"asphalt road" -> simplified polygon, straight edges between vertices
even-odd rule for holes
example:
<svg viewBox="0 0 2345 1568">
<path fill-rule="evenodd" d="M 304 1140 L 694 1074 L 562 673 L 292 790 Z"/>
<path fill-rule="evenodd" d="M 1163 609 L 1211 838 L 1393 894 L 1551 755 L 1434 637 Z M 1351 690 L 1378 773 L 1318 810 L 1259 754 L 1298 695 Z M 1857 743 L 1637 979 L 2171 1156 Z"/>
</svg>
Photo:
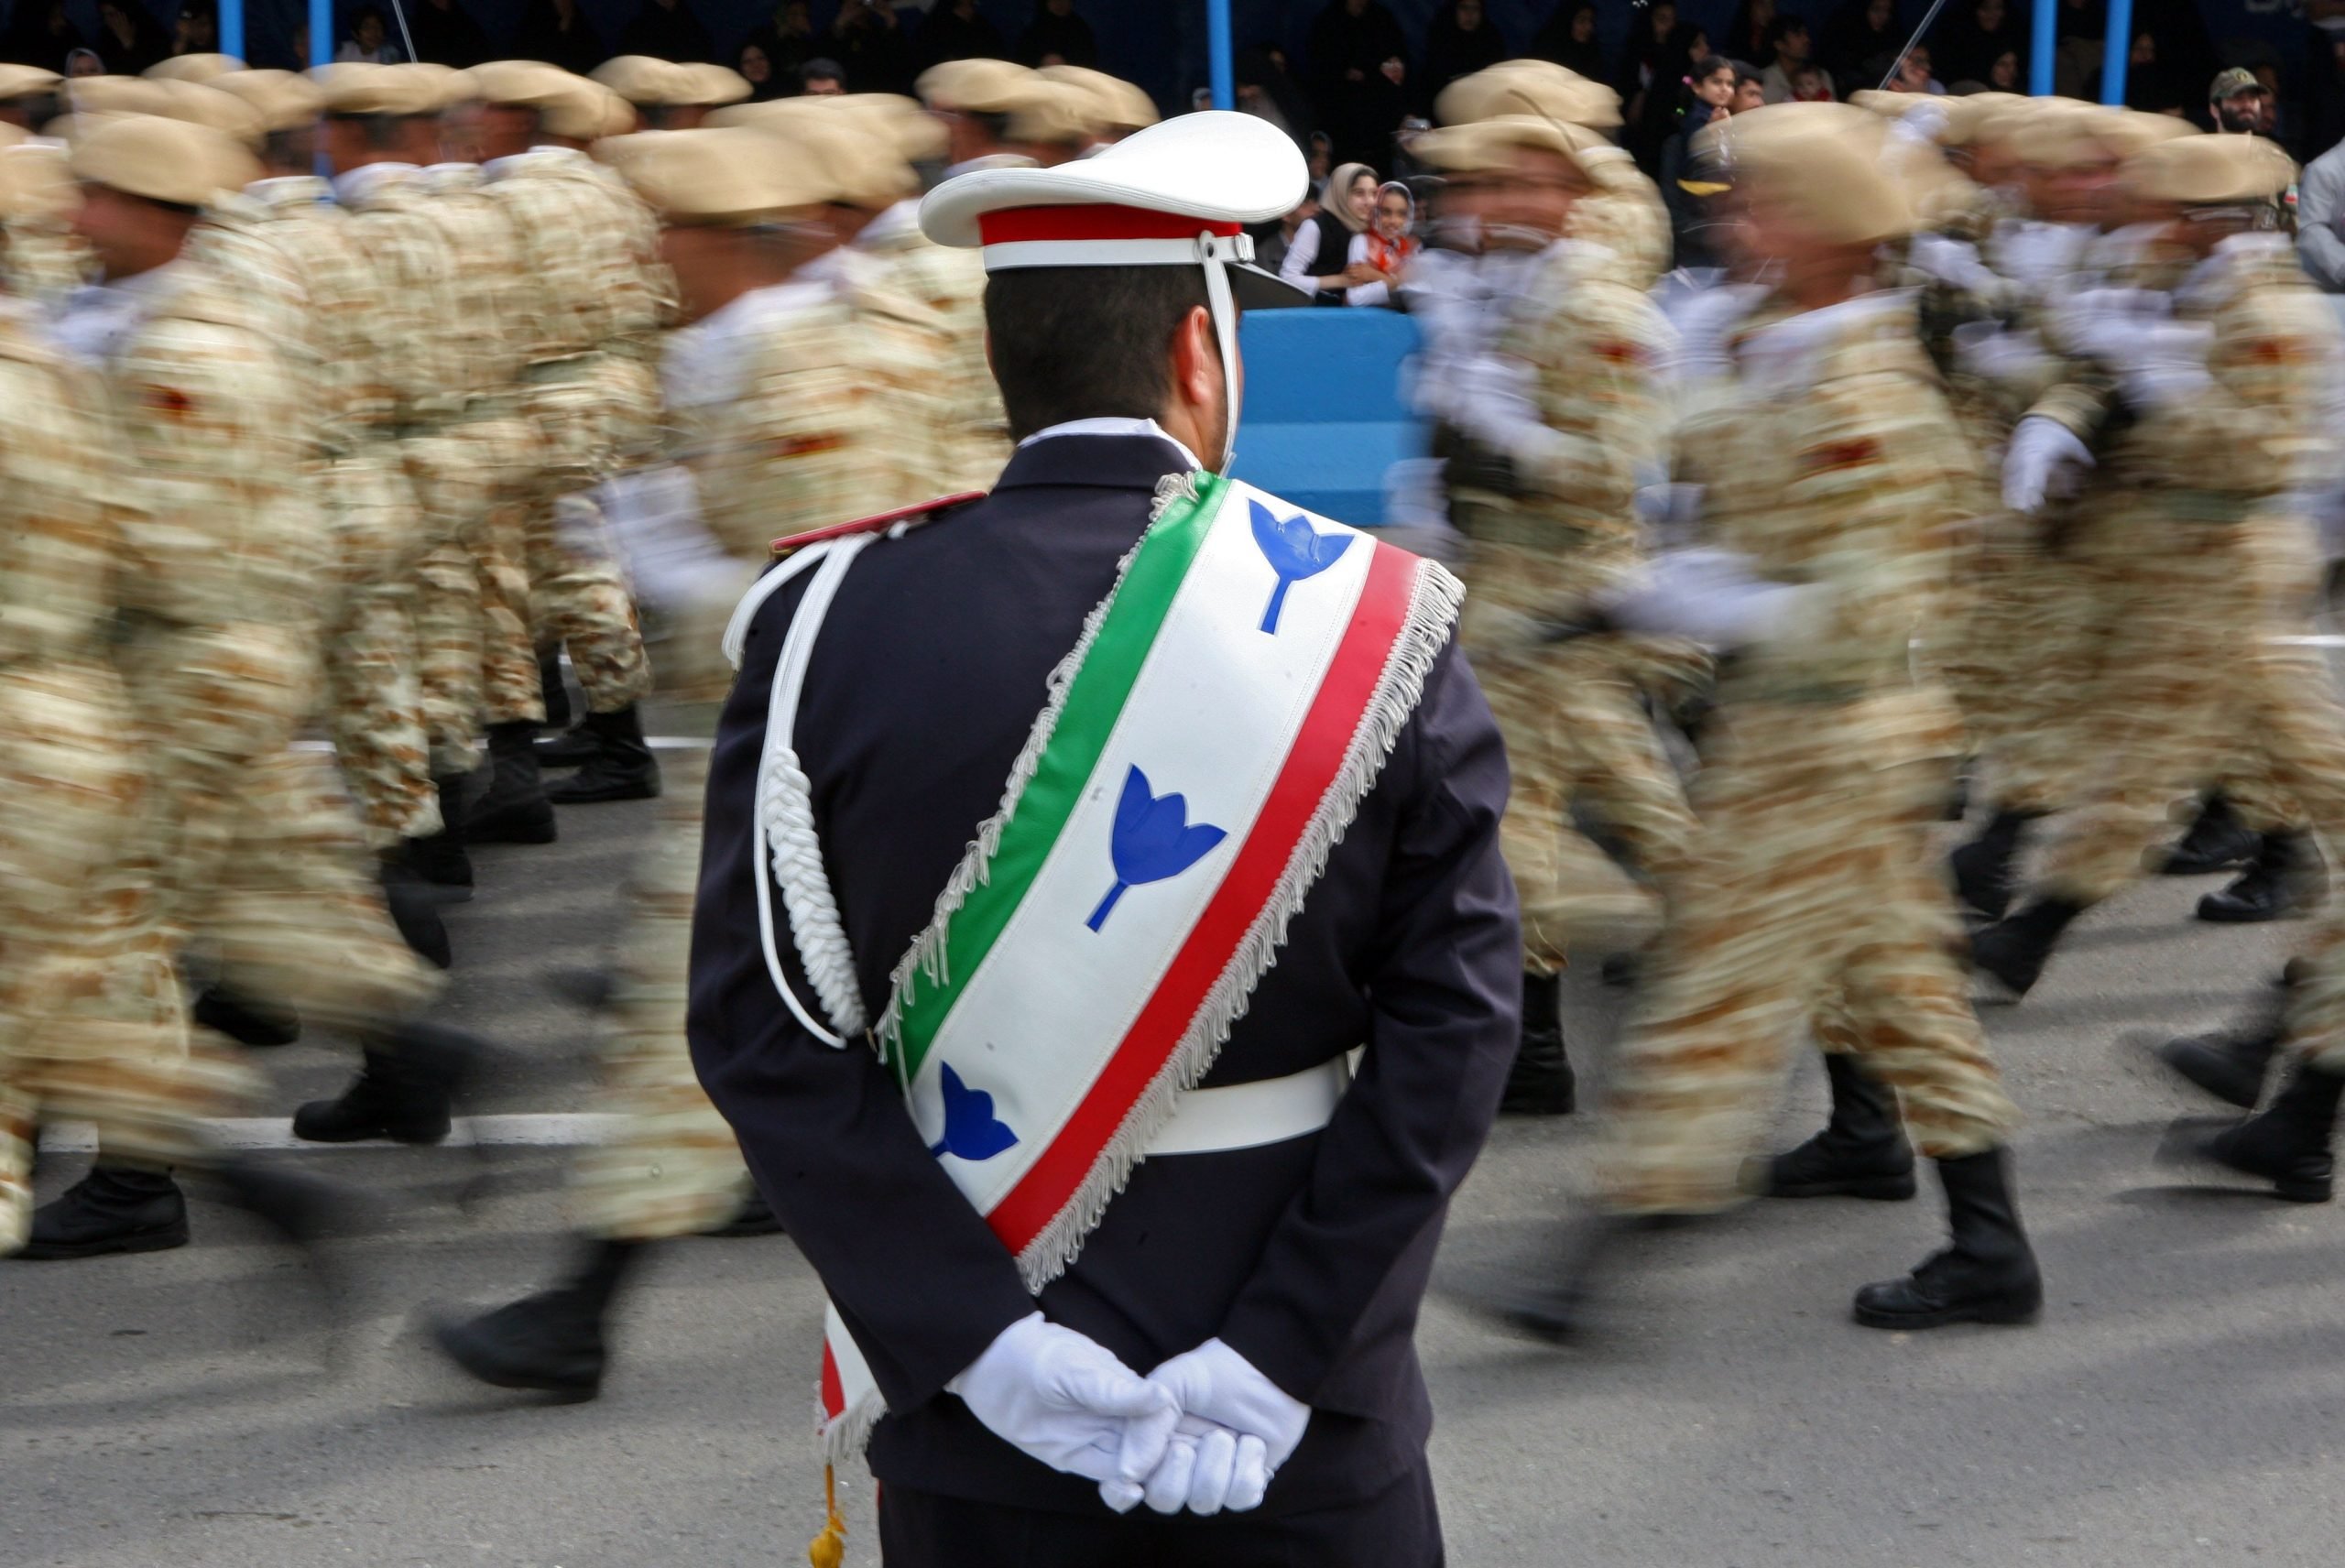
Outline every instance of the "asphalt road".
<svg viewBox="0 0 2345 1568">
<path fill-rule="evenodd" d="M 1511 1343 L 1437 1297 L 1420 1335 L 1441 1422 L 1434 1450 L 1453 1562 L 1467 1568 L 1895 1568 L 1923 1564 L 2335 1564 L 2345 1486 L 2345 1227 L 2334 1208 L 2297 1208 L 2156 1166 L 2151 1156 L 2168 1120 L 2196 1107 L 2118 1048 L 2123 1034 L 2209 1024 L 2240 1008 L 2302 927 L 2210 928 L 2187 917 L 2206 881 L 2152 883 L 2093 914 L 2025 1005 L 1981 1008 L 2029 1125 L 2019 1146 L 2023 1199 L 2048 1274 L 2049 1309 L 2038 1327 L 1888 1336 L 1846 1321 L 1852 1289 L 1910 1267 L 1939 1236 L 1936 1204 L 1772 1203 L 1646 1241 L 1620 1284 L 1613 1331 L 1567 1355 Z M 0 1263 L 0 1566 L 302 1568 L 329 1563 L 621 1568 L 791 1564 L 820 1520 L 820 1477 L 808 1438 L 818 1309 L 813 1279 L 785 1239 L 693 1240 L 669 1247 L 629 1301 L 603 1399 L 562 1409 L 474 1386 L 433 1357 L 413 1325 L 426 1302 L 501 1301 L 545 1278 L 561 1259 L 562 1151 L 363 1149 L 286 1155 L 375 1193 L 370 1231 L 338 1250 L 353 1313 L 331 1330 L 310 1274 L 234 1213 L 200 1202 L 194 1245 L 175 1253 L 67 1264 Z M 587 1109 L 592 1021 L 542 987 L 549 966 L 592 962 L 616 933 L 616 887 L 649 811 L 636 805 L 568 810 L 559 846 L 483 853 L 481 897 L 453 917 L 461 962 L 444 1008 L 508 1047 L 485 1109 L 520 1113 Z M 1455 1282 L 1543 1254 L 1583 1171 L 1591 1128 L 1576 1119 L 1502 1125 L 1455 1210 L 1443 1269 Z M 268 1055 L 281 1112 L 347 1076 L 347 1045 L 314 1039 Z M 1583 1062 L 1598 1074 L 1622 996 L 1575 976 L 1569 1019 Z M 1781 1127 L 1795 1139 L 1821 1115 L 1821 1075 L 1806 1063 L 1791 1087 Z M 848 1489 L 854 1564 L 876 1563 L 867 1479 Z M 79 1173 L 68 1157 L 43 1163 L 44 1194 Z"/>
</svg>

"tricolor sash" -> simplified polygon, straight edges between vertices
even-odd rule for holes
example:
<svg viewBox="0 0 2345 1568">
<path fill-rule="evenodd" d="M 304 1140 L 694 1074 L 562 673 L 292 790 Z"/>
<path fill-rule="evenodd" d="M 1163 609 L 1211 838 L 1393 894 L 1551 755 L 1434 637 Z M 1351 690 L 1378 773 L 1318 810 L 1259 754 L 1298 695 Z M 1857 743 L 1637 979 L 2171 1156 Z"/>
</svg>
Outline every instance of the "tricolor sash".
<svg viewBox="0 0 2345 1568">
<path fill-rule="evenodd" d="M 983 825 L 940 898 L 932 921 L 893 972 L 891 996 L 874 1032 L 923 1138 L 1038 1290 L 1066 1269 L 1182 1095 L 1205 1074 L 1417 702 L 1463 593 L 1446 570 L 1235 482 L 1198 473 L 1163 482 L 1154 518 L 1058 669 L 995 815 Z M 834 1460 L 858 1449 L 883 1409 L 868 1371 L 834 1311 L 828 1312 L 821 1389 L 823 1436 Z"/>
</svg>

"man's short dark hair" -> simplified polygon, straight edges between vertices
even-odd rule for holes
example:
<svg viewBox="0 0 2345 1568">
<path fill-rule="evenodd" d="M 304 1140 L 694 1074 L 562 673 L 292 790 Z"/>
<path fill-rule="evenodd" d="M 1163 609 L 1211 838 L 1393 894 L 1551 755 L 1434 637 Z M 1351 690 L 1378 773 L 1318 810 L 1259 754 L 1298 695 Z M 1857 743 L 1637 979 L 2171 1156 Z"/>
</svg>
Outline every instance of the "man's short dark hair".
<svg viewBox="0 0 2345 1568">
<path fill-rule="evenodd" d="M 836 60 L 818 57 L 808 60 L 801 67 L 798 73 L 801 86 L 807 85 L 817 80 L 831 80 L 845 83 L 845 74 L 844 67 Z"/>
<path fill-rule="evenodd" d="M 984 301 L 992 362 L 1014 441 L 1067 420 L 1096 417 L 1154 418 L 1171 397 L 1165 357 L 1172 336 L 1191 310 L 1208 304 L 1202 269 L 1180 266 L 1021 268 L 995 273 L 988 278 Z"/>
<path fill-rule="evenodd" d="M 1795 15 L 1784 14 L 1777 16 L 1768 26 L 1764 35 L 1764 46 L 1772 57 L 1783 39 L 1789 37 L 1809 35 L 1809 24 L 1802 17 Z"/>
</svg>

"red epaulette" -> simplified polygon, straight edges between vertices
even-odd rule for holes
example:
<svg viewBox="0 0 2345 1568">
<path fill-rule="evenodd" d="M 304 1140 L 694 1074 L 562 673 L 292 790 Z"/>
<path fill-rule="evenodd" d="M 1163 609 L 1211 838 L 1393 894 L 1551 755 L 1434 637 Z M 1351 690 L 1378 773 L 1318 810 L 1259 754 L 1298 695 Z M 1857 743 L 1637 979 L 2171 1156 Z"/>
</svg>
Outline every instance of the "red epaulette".
<svg viewBox="0 0 2345 1568">
<path fill-rule="evenodd" d="M 814 529 L 772 541 L 769 549 L 776 560 L 809 545 L 856 534 L 881 531 L 898 523 L 923 517 L 985 498 L 987 491 L 959 493 L 869 517 Z"/>
</svg>

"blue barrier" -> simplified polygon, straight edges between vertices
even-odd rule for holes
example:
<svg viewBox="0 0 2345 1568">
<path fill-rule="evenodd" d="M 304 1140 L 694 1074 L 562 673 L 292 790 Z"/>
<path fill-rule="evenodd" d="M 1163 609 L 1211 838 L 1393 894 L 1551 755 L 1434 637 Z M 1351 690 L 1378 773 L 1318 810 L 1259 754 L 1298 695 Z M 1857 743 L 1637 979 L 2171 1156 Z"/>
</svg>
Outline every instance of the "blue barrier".
<svg viewBox="0 0 2345 1568">
<path fill-rule="evenodd" d="M 1240 350 L 1247 376 L 1234 475 L 1319 514 L 1355 526 L 1377 526 L 1383 521 L 1384 472 L 1395 461 L 1425 455 L 1428 431 L 1401 397 L 1401 366 L 1421 343 L 1417 324 L 1405 315 L 1380 309 L 1288 309 L 1249 313 L 1241 320 Z"/>
</svg>

